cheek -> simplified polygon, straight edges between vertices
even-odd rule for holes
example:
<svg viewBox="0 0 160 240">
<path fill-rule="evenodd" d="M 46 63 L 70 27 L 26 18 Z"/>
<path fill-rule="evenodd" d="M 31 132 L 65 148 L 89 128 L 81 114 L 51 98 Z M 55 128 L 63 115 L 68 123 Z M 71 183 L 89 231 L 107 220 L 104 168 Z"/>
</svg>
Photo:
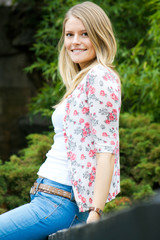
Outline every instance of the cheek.
<svg viewBox="0 0 160 240">
<path fill-rule="evenodd" d="M 89 39 L 87 46 L 88 44 L 88 47 L 94 56 L 95 55 L 96 55 L 95 49 L 94 48 L 90 40 Z"/>
<path fill-rule="evenodd" d="M 64 45 L 66 49 L 68 49 L 70 45 L 68 40 L 64 40 Z"/>
</svg>

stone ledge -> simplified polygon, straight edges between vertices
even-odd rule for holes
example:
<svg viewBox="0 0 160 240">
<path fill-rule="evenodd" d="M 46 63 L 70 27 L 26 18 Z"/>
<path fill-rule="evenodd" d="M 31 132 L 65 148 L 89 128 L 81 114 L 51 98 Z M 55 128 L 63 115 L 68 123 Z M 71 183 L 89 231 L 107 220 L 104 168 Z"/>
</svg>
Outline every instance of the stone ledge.
<svg viewBox="0 0 160 240">
<path fill-rule="evenodd" d="M 116 239 L 123 240 L 155 240 L 159 239 L 160 205 L 160 192 L 149 201 L 119 212 L 118 213 L 110 214 L 101 219 L 100 221 L 86 225 L 81 225 L 59 231 L 56 233 L 49 236 L 48 240 L 91 240 L 89 239 L 96 240 L 118 240 Z"/>
</svg>

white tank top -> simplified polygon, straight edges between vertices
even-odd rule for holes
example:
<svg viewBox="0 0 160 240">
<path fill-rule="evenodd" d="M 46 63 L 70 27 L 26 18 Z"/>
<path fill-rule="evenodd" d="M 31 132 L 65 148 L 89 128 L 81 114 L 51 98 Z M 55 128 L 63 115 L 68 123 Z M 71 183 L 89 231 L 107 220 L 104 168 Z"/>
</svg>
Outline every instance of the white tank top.
<svg viewBox="0 0 160 240">
<path fill-rule="evenodd" d="M 66 100 L 64 100 L 55 110 L 52 115 L 52 121 L 54 128 L 55 133 L 54 138 L 54 143 L 51 148 L 46 155 L 47 157 L 45 161 L 41 166 L 37 174 L 40 176 L 44 177 L 49 179 L 66 185 L 70 185 L 71 187 L 71 181 L 69 172 L 68 165 L 67 153 L 64 140 L 63 129 L 63 120 L 65 112 L 65 106 Z"/>
</svg>

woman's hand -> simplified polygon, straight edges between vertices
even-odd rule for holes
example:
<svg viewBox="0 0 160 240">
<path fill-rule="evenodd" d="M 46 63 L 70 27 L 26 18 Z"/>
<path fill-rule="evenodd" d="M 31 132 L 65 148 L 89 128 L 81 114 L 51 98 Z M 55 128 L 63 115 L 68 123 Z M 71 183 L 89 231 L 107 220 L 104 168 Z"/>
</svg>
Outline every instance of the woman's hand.
<svg viewBox="0 0 160 240">
<path fill-rule="evenodd" d="M 100 215 L 97 213 L 93 211 L 92 210 L 89 214 L 89 215 L 87 219 L 87 224 L 93 222 L 94 222 L 100 219 Z"/>
</svg>

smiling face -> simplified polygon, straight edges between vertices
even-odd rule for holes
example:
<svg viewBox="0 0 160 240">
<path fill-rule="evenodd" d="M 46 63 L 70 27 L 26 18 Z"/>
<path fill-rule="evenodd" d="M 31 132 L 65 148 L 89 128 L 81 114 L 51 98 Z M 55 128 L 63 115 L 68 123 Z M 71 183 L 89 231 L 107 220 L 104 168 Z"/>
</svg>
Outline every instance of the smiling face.
<svg viewBox="0 0 160 240">
<path fill-rule="evenodd" d="M 71 16 L 67 21 L 65 25 L 65 32 L 64 45 L 68 54 L 73 62 L 79 64 L 80 68 L 82 69 L 92 60 L 96 57 L 96 53 L 91 41 L 90 40 L 88 36 L 87 32 L 82 22 L 78 18 Z"/>
</svg>

